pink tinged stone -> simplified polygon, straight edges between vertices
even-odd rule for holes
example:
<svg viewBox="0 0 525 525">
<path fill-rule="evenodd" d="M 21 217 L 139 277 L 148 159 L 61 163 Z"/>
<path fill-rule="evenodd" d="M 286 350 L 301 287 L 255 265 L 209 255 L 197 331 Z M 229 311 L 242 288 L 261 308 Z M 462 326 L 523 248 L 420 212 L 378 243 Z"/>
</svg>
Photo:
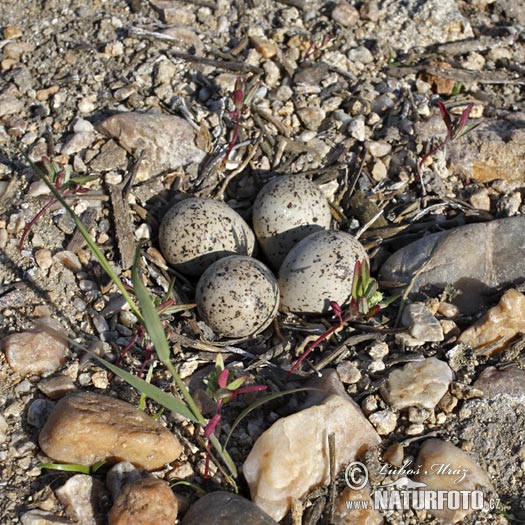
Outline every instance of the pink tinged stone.
<svg viewBox="0 0 525 525">
<path fill-rule="evenodd" d="M 359 408 L 352 400 L 333 394 L 323 404 L 306 409 L 279 420 L 259 437 L 244 464 L 243 473 L 249 485 L 252 499 L 259 507 L 277 521 L 281 520 L 289 510 L 294 499 L 300 498 L 316 487 L 328 484 L 330 473 L 329 465 L 328 436 L 334 433 L 336 454 L 335 461 L 336 471 L 340 470 L 344 465 L 360 456 L 368 449 L 379 444 L 381 439 L 370 423 L 366 419 Z"/>
<path fill-rule="evenodd" d="M 438 403 L 445 394 L 453 378 L 452 369 L 444 362 L 433 357 L 420 361 L 412 362 L 399 369 L 392 371 L 389 375 L 385 383 L 380 390 L 381 395 L 391 407 L 400 410 L 414 406 L 433 410 Z"/>
<path fill-rule="evenodd" d="M 525 295 L 513 289 L 509 289 L 504 294 L 498 304 L 491 309 L 473 325 L 462 333 L 457 341 L 469 345 L 478 353 L 491 355 L 505 349 L 510 341 L 519 334 L 525 333 Z"/>
<path fill-rule="evenodd" d="M 14 371 L 22 375 L 48 375 L 56 371 L 66 360 L 68 349 L 67 345 L 61 335 L 66 336 L 65 331 L 58 322 L 51 318 L 39 319 L 39 326 L 32 330 L 13 334 L 3 339 L 1 343 L 8 363 Z M 50 330 L 46 331 L 47 326 Z"/>
<path fill-rule="evenodd" d="M 336 499 L 333 519 L 333 523 L 340 525 L 384 525 L 384 520 L 378 511 L 373 508 L 374 503 L 369 493 L 369 489 L 353 490 L 347 486 Z M 356 502 L 354 508 L 351 508 L 354 501 Z M 363 506 L 361 502 L 366 502 Z"/>
<path fill-rule="evenodd" d="M 43 427 L 39 437 L 39 445 L 46 455 L 57 462 L 90 465 L 105 460 L 109 462 L 128 461 L 139 467 L 149 470 L 155 470 L 177 459 L 182 451 L 182 447 L 176 437 L 158 422 L 128 403 L 103 395 L 83 392 L 65 397 L 59 401 Z"/>
<path fill-rule="evenodd" d="M 97 126 L 99 131 L 113 138 L 125 149 L 130 153 L 137 155 L 143 150 L 144 156 L 137 175 L 137 180 L 143 181 L 166 170 L 172 170 L 191 163 L 200 162 L 206 154 L 195 145 L 195 132 L 189 123 L 180 117 L 170 115 L 132 112 L 126 112 L 111 116 Z"/>
<path fill-rule="evenodd" d="M 470 455 L 450 443 L 437 439 L 429 439 L 422 445 L 417 459 L 415 469 L 420 472 L 414 477 L 415 481 L 425 483 L 426 487 L 421 487 L 420 490 L 439 491 L 464 491 L 483 490 L 486 500 L 489 492 L 494 491 L 494 487 L 485 471 L 474 461 Z M 431 514 L 447 523 L 457 523 L 474 510 L 468 506 L 465 510 L 456 510 L 446 507 L 441 510 L 431 510 Z"/>
</svg>

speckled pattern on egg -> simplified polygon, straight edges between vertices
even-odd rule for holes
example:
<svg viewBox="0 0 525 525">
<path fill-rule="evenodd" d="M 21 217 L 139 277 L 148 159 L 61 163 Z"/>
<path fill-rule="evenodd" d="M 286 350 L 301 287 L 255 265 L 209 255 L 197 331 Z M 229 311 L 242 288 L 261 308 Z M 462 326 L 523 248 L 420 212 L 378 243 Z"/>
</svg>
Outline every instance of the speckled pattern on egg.
<svg viewBox="0 0 525 525">
<path fill-rule="evenodd" d="M 256 197 L 253 209 L 253 225 L 256 236 L 270 264 L 277 270 L 287 254 L 300 240 L 317 231 L 330 228 L 331 216 L 329 204 L 326 198 L 313 182 L 301 176 L 281 176 L 271 181 L 264 186 Z"/>
<path fill-rule="evenodd" d="M 242 256 L 229 256 L 213 263 L 203 274 L 197 285 L 195 300 L 198 312 L 202 320 L 217 334 L 224 337 L 244 337 L 256 334 L 264 329 L 271 323 L 277 312 L 279 303 L 279 290 L 276 279 L 270 270 L 261 262 L 250 257 Z"/>
<path fill-rule="evenodd" d="M 159 232 L 159 242 L 161 250 L 167 260 L 174 268 L 191 277 L 199 277 L 210 264 L 223 257 L 234 254 L 247 255 L 252 255 L 255 241 L 253 233 L 242 217 L 226 204 L 211 199 L 197 198 L 189 198 L 174 205 L 167 213 L 162 220 Z"/>
<path fill-rule="evenodd" d="M 286 257 L 279 271 L 279 285 L 281 296 L 281 310 L 299 313 L 314 313 L 319 314 L 329 312 L 329 301 L 335 301 L 342 306 L 350 301 L 355 264 L 357 260 L 368 262 L 368 257 L 364 248 L 353 236 L 347 233 L 332 230 L 314 233 L 301 241 L 294 247 Z"/>
</svg>

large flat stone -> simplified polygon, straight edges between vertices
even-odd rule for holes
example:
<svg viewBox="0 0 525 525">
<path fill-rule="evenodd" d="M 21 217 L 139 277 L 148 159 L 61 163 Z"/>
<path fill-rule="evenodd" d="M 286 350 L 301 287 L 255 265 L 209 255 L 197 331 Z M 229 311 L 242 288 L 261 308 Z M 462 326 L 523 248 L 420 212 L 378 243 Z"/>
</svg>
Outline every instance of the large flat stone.
<svg viewBox="0 0 525 525">
<path fill-rule="evenodd" d="M 102 122 L 96 127 L 99 131 L 115 139 L 117 143 L 137 157 L 143 150 L 144 156 L 137 174 L 137 180 L 142 181 L 168 170 L 173 170 L 190 163 L 199 162 L 204 158 L 205 153 L 194 144 L 195 132 L 189 123 L 180 117 L 161 114 L 130 112 L 115 114 Z"/>
<path fill-rule="evenodd" d="M 395 252 L 383 265 L 380 272 L 382 280 L 399 282 L 404 287 L 412 283 L 410 298 L 416 298 L 419 291 L 433 293 L 443 290 L 447 284 L 451 284 L 461 293 L 452 301 L 465 313 L 474 313 L 485 306 L 487 296 L 494 292 L 495 288 L 505 286 L 524 279 L 525 275 L 525 217 L 520 216 L 483 223 L 465 225 L 446 232 L 435 233 L 422 238 Z"/>
</svg>

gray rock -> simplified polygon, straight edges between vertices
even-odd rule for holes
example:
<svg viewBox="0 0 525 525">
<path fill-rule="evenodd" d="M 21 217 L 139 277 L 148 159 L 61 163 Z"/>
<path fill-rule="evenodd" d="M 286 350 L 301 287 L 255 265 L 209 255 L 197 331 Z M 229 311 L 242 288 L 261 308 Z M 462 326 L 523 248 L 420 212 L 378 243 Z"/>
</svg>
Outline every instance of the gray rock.
<svg viewBox="0 0 525 525">
<path fill-rule="evenodd" d="M 482 391 L 485 397 L 492 398 L 504 394 L 517 398 L 525 397 L 525 371 L 515 366 L 511 366 L 500 371 L 491 365 L 484 370 L 474 384 L 473 387 Z"/>
<path fill-rule="evenodd" d="M 0 444 L 4 444 L 7 439 L 7 438 L 9 427 L 3 415 L 1 413 L 0 415 Z"/>
<path fill-rule="evenodd" d="M 45 399 L 35 399 L 30 405 L 28 409 L 27 416 L 27 420 L 30 425 L 37 428 L 37 429 L 41 429 L 55 406 L 55 404 L 53 401 Z"/>
<path fill-rule="evenodd" d="M 443 330 L 439 322 L 424 303 L 420 302 L 416 302 L 406 306 L 403 312 L 402 319 L 403 325 L 409 328 L 410 335 L 422 341 L 433 342 L 442 341 L 444 338 Z"/>
<path fill-rule="evenodd" d="M 143 151 L 144 157 L 137 174 L 137 181 L 143 181 L 168 169 L 172 170 L 187 164 L 200 162 L 204 157 L 205 153 L 194 145 L 195 132 L 190 124 L 180 117 L 160 114 L 146 114 L 135 112 L 128 112 L 111 116 L 97 126 L 99 131 L 117 140 L 119 144 L 129 152 L 137 156 Z"/>
<path fill-rule="evenodd" d="M 509 285 L 516 281 L 522 280 L 525 275 L 525 217 L 521 216 L 482 223 L 465 225 L 446 232 L 435 233 L 414 242 L 394 253 L 383 265 L 380 272 L 382 278 L 387 281 L 395 281 L 407 285 L 412 284 L 410 297 L 414 299 L 419 291 L 430 292 L 443 290 L 447 284 L 451 284 L 461 293 L 451 301 L 464 313 L 473 313 L 486 305 L 486 298 L 495 288 Z"/>
<path fill-rule="evenodd" d="M 232 493 L 219 491 L 221 492 L 213 492 L 199 499 L 189 510 L 182 521 L 182 525 L 277 525 L 277 523 L 257 506 L 248 500 Z"/>
<path fill-rule="evenodd" d="M 74 525 L 73 522 L 67 519 L 59 517 L 55 515 L 45 511 L 36 509 L 24 513 L 20 517 L 20 521 L 22 525 Z"/>
<path fill-rule="evenodd" d="M 452 370 L 445 362 L 432 357 L 421 361 L 411 362 L 399 369 L 393 370 L 380 390 L 381 395 L 390 406 L 399 410 L 413 406 L 417 406 L 432 410 L 447 391 L 453 377 Z"/>
<path fill-rule="evenodd" d="M 88 131 L 82 131 L 74 134 L 63 147 L 61 153 L 65 155 L 70 155 L 76 153 L 85 149 L 89 147 L 93 142 L 95 138 L 95 133 Z"/>
<path fill-rule="evenodd" d="M 106 171 L 125 167 L 127 163 L 127 157 L 126 150 L 121 147 L 114 141 L 110 140 L 102 147 L 100 153 L 91 161 L 90 165 L 91 169 L 98 171 Z"/>
<path fill-rule="evenodd" d="M 2 94 L 0 97 L 0 117 L 7 115 L 15 114 L 20 112 L 24 106 L 23 102 L 12 95 L 8 94 Z"/>
<path fill-rule="evenodd" d="M 102 525 L 105 523 L 104 508 L 108 501 L 107 494 L 101 481 L 85 474 L 77 474 L 72 477 L 63 485 L 54 492 L 65 508 L 67 515 L 81 525 Z"/>
<path fill-rule="evenodd" d="M 114 501 L 125 484 L 139 480 L 143 475 L 143 471 L 135 467 L 132 463 L 125 461 L 116 464 L 109 470 L 106 476 L 106 485 L 110 492 Z"/>
</svg>

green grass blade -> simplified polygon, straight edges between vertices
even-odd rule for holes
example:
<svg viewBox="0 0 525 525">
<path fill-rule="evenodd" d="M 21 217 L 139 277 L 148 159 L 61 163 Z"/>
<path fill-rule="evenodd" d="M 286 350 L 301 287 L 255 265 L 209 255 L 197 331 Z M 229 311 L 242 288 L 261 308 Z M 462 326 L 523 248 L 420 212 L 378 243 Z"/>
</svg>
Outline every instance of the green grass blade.
<svg viewBox="0 0 525 525">
<path fill-rule="evenodd" d="M 154 366 L 154 362 L 152 362 L 148 368 L 148 372 L 145 379 L 146 382 L 151 384 L 151 379 L 153 374 Z M 138 406 L 139 410 L 144 411 L 145 409 L 145 405 L 147 397 L 144 393 L 142 393 L 140 399 L 139 404 Z"/>
<path fill-rule="evenodd" d="M 154 400 L 169 410 L 177 413 L 196 423 L 200 423 L 191 411 L 181 400 L 151 384 L 144 380 L 139 378 L 111 363 L 93 353 L 89 352 L 91 356 L 116 375 L 117 375 L 140 392 L 150 398 Z"/>
<path fill-rule="evenodd" d="M 65 464 L 45 463 L 38 466 L 42 469 L 46 469 L 62 471 L 67 472 L 72 472 L 86 474 L 88 475 L 91 474 L 91 467 L 89 466 L 77 464 Z"/>
<path fill-rule="evenodd" d="M 142 322 L 143 318 L 141 313 L 137 306 L 134 302 L 120 279 L 101 250 L 100 250 L 91 236 L 82 223 L 79 218 L 63 197 L 59 190 L 51 183 L 46 175 L 28 156 L 23 154 L 33 169 L 48 187 L 51 192 L 57 200 L 66 210 L 70 215 L 75 223 L 96 259 L 117 287 L 122 295 L 126 300 L 137 319 Z"/>
<path fill-rule="evenodd" d="M 132 268 L 132 279 L 133 287 L 143 315 L 144 325 L 153 344 L 158 357 L 164 363 L 170 359 L 170 350 L 160 318 L 157 312 L 152 298 L 143 282 L 139 271 L 140 265 L 140 261 L 141 247 L 139 246 L 136 252 L 135 259 Z"/>
</svg>

